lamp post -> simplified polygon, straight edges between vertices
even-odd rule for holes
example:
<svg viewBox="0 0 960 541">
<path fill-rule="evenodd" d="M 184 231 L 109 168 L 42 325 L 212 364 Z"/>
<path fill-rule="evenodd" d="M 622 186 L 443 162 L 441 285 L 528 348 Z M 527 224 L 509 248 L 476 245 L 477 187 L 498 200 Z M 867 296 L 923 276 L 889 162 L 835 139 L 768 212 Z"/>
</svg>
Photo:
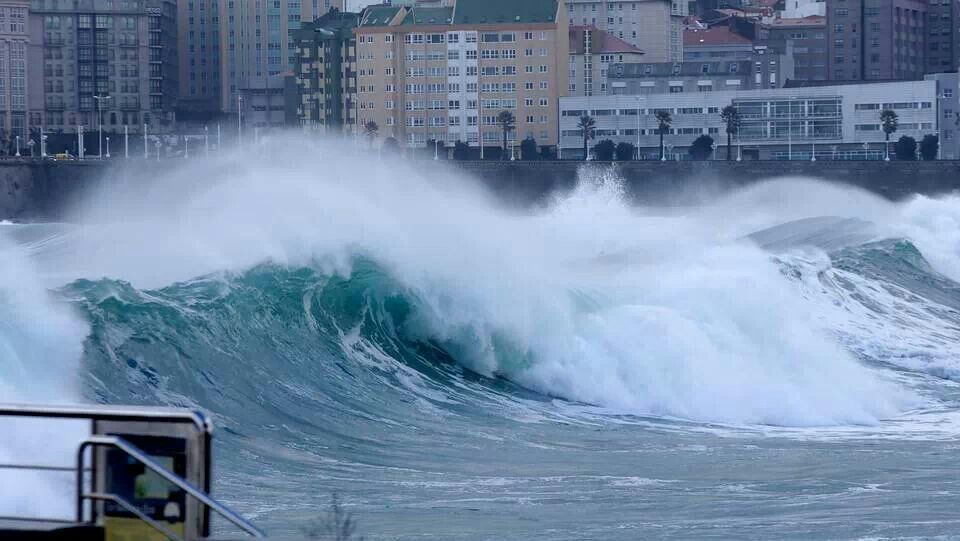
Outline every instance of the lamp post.
<svg viewBox="0 0 960 541">
<path fill-rule="evenodd" d="M 102 118 L 102 102 L 112 98 L 108 95 L 99 95 L 99 94 L 92 97 L 97 101 L 98 117 L 98 158 L 103 159 L 103 141 Z"/>
<path fill-rule="evenodd" d="M 40 138 L 41 158 L 47 158 L 46 149 L 46 142 L 48 137 L 45 133 L 43 128 L 41 126 L 40 131 Z"/>
<path fill-rule="evenodd" d="M 434 143 L 435 151 L 434 158 L 433 158 L 436 162 L 439 158 L 438 151 L 438 141 L 435 137 L 434 139 Z"/>
<path fill-rule="evenodd" d="M 815 142 L 812 138 L 811 143 L 811 162 L 815 162 L 816 161 L 815 150 L 816 152 L 815 146 Z"/>
<path fill-rule="evenodd" d="M 19 145 L 20 140 L 20 136 L 16 134 L 15 139 L 15 146 L 16 148 L 15 157 L 21 157 L 20 148 L 20 143 Z"/>
<path fill-rule="evenodd" d="M 636 137 L 636 157 L 638 161 L 640 159 L 641 127 L 641 118 L 640 99 L 641 98 L 637 97 L 636 116 L 637 116 Z"/>
<path fill-rule="evenodd" d="M 143 126 L 144 155 L 144 159 L 149 159 L 148 150 L 148 136 L 147 132 L 148 126 L 145 122 Z"/>
<path fill-rule="evenodd" d="M 124 127 L 124 155 L 125 159 L 129 159 L 129 128 L 126 124 Z"/>
<path fill-rule="evenodd" d="M 160 154 L 161 144 L 162 144 L 159 136 L 158 136 L 155 143 L 156 149 L 156 156 L 158 163 L 160 160 Z"/>
<path fill-rule="evenodd" d="M 739 128 L 739 122 L 736 128 L 737 150 L 737 156 L 736 161 L 741 163 L 742 159 L 742 145 L 739 132 L 740 126 Z"/>
<path fill-rule="evenodd" d="M 111 158 L 110 149 L 110 137 L 108 136 L 105 138 L 106 142 L 106 154 L 105 156 L 107 159 Z"/>
<path fill-rule="evenodd" d="M 511 148 L 511 156 L 510 160 L 513 161 L 517 160 L 516 159 L 515 152 L 515 144 L 513 144 L 509 147 Z"/>
<path fill-rule="evenodd" d="M 35 143 L 36 142 L 32 139 L 27 140 L 27 145 L 30 158 L 33 158 L 33 150 Z"/>
<path fill-rule="evenodd" d="M 862 144 L 862 146 L 864 150 L 864 160 L 870 159 L 868 157 L 869 143 L 865 140 Z"/>
<path fill-rule="evenodd" d="M 184 140 L 184 146 L 185 144 L 184 151 L 184 158 L 187 159 L 189 158 L 189 137 L 185 135 Z"/>
<path fill-rule="evenodd" d="M 242 146 L 242 104 L 243 100 L 242 96 L 238 95 L 238 148 Z"/>
</svg>

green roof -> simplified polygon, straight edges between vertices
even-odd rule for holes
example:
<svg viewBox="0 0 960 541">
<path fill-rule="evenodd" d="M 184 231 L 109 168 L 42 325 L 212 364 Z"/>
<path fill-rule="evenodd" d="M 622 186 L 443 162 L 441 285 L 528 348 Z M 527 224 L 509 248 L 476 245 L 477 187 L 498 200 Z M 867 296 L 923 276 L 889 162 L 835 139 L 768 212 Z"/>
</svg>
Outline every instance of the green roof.
<svg viewBox="0 0 960 541">
<path fill-rule="evenodd" d="M 558 7 L 558 0 L 457 0 L 453 14 L 454 24 L 554 23 Z"/>
<path fill-rule="evenodd" d="M 385 6 L 375 6 L 366 8 L 363 18 L 360 26 L 364 27 L 381 26 L 387 26 L 403 7 Z"/>
<path fill-rule="evenodd" d="M 447 7 L 434 8 L 426 7 L 412 7 L 402 22 L 403 25 L 412 25 L 449 24 L 452 22 L 453 8 Z"/>
</svg>

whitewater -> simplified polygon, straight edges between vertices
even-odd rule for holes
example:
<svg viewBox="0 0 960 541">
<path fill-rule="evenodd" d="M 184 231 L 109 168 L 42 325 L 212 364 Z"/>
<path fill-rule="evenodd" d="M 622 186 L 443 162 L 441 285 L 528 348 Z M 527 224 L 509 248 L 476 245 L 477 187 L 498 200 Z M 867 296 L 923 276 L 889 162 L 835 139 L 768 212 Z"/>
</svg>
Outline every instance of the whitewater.
<svg viewBox="0 0 960 541">
<path fill-rule="evenodd" d="M 380 159 L 336 142 L 310 143 L 282 137 L 265 149 L 204 158 L 157 173 L 129 170 L 107 188 L 89 194 L 59 223 L 0 223 L 0 400 L 158 404 L 205 409 L 219 426 L 215 494 L 276 534 L 296 534 L 325 512 L 331 493 L 340 493 L 367 539 L 907 538 L 949 537 L 956 530 L 960 487 L 953 474 L 960 429 L 960 196 L 916 197 L 896 203 L 835 183 L 799 178 L 774 179 L 730 192 L 685 193 L 669 207 L 628 200 L 617 167 L 583 167 L 576 188 L 526 209 L 507 203 L 455 170 L 435 163 Z M 48 452 L 74 445 L 67 430 L 54 435 L 30 426 L 19 431 L 27 437 L 0 446 L 0 458 L 17 457 L 44 441 Z M 35 487 L 36 498 L 0 502 L 0 515 L 48 501 L 64 480 L 11 479 Z"/>
</svg>

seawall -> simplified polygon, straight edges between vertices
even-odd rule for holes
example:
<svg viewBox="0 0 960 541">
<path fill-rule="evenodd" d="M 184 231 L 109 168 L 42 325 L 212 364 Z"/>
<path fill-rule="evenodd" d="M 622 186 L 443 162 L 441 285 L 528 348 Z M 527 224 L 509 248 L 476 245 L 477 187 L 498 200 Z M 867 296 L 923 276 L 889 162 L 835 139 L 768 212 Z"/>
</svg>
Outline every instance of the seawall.
<svg viewBox="0 0 960 541">
<path fill-rule="evenodd" d="M 624 179 L 626 195 L 638 202 L 668 204 L 682 196 L 694 195 L 703 197 L 773 178 L 787 176 L 811 177 L 865 189 L 891 200 L 899 200 L 914 194 L 936 195 L 960 190 L 960 161 L 872 162 L 834 161 L 794 162 L 664 162 L 650 161 L 613 163 L 562 161 L 527 162 L 521 161 L 443 162 L 480 180 L 502 198 L 516 204 L 527 205 L 543 201 L 552 194 L 572 189 L 583 169 L 601 173 L 613 169 Z M 14 161 L 0 161 L 0 219 L 51 220 L 63 219 L 66 208 L 82 193 L 93 188 L 131 180 L 144 181 L 154 171 L 186 166 L 187 162 L 174 160 L 158 162 L 140 160 L 105 162 Z"/>
</svg>

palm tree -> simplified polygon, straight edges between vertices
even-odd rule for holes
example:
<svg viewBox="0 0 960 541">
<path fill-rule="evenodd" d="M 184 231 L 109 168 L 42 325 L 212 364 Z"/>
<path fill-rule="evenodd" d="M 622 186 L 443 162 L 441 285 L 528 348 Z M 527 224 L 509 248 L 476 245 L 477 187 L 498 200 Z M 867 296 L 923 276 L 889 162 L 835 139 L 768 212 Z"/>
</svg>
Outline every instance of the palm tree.
<svg viewBox="0 0 960 541">
<path fill-rule="evenodd" d="M 364 124 L 364 135 L 367 139 L 371 149 L 373 146 L 374 140 L 376 139 L 379 129 L 379 127 L 377 123 L 373 121 L 369 121 Z"/>
<path fill-rule="evenodd" d="M 581 132 L 583 138 L 584 152 L 584 160 L 588 160 L 588 141 L 594 138 L 596 127 L 596 121 L 590 116 L 585 115 L 580 117 L 577 127 Z"/>
<path fill-rule="evenodd" d="M 657 110 L 655 115 L 658 125 L 658 130 L 660 137 L 660 157 L 661 161 L 665 159 L 664 146 L 664 135 L 670 127 L 672 123 L 672 114 L 667 110 Z"/>
<path fill-rule="evenodd" d="M 890 136 L 898 130 L 898 116 L 896 112 L 886 109 L 881 112 L 880 117 L 883 130 L 885 134 L 885 160 L 889 161 L 889 144 Z"/>
<path fill-rule="evenodd" d="M 727 161 L 731 161 L 731 139 L 733 134 L 738 132 L 740 125 L 740 117 L 737 108 L 732 104 L 723 108 L 721 112 L 721 120 L 725 123 L 727 138 Z"/>
<path fill-rule="evenodd" d="M 503 152 L 502 159 L 506 159 L 508 143 L 508 134 L 515 129 L 516 121 L 514 114 L 509 111 L 503 110 L 497 116 L 497 122 L 501 127 L 503 134 Z"/>
</svg>

